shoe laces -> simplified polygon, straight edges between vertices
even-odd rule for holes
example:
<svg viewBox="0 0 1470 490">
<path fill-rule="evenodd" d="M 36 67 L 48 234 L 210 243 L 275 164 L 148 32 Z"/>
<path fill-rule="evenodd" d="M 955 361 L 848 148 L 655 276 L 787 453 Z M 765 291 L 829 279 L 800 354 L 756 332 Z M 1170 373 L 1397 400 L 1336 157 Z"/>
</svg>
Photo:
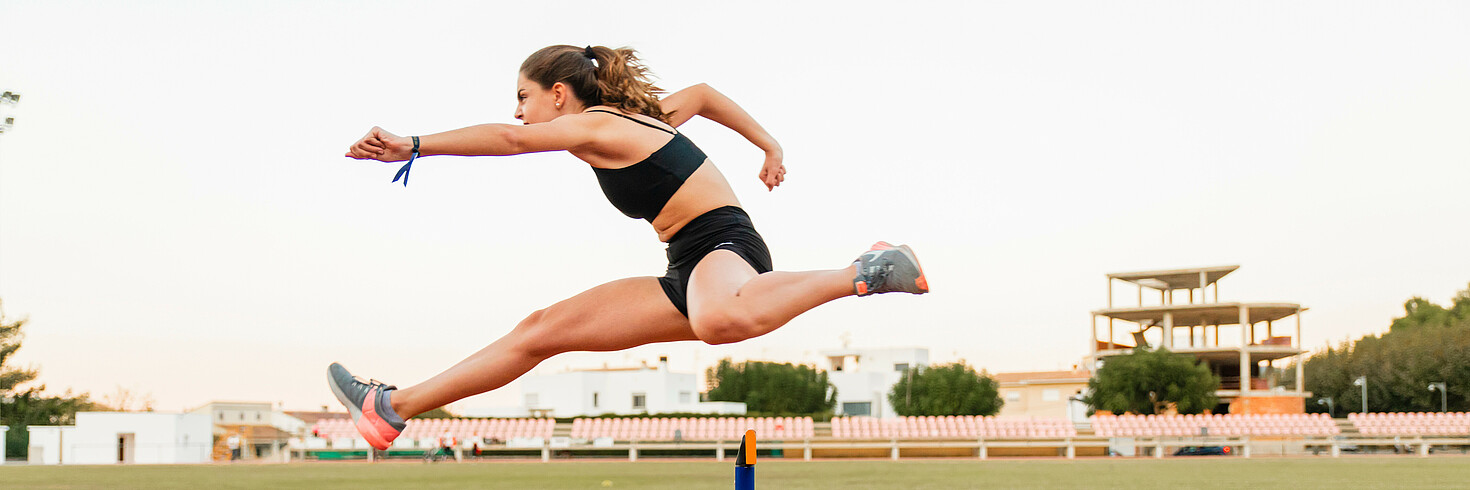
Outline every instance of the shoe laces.
<svg viewBox="0 0 1470 490">
<path fill-rule="evenodd" d="M 873 255 L 872 259 L 864 261 L 861 265 L 862 273 L 870 289 L 875 289 L 882 286 L 886 279 L 886 277 L 892 269 L 892 264 L 887 261 L 880 260 L 882 254 L 878 253 Z"/>
</svg>

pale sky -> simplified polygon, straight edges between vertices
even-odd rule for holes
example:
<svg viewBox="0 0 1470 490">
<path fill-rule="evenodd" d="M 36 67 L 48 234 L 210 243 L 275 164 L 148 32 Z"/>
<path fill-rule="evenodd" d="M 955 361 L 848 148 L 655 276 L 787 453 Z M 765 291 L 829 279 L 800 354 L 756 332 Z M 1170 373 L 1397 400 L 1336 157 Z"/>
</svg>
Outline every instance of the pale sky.
<svg viewBox="0 0 1470 490">
<path fill-rule="evenodd" d="M 0 297 L 9 316 L 32 318 L 16 362 L 37 367 L 49 389 L 150 394 L 162 410 L 185 410 L 213 400 L 272 401 L 291 409 L 339 408 L 324 382 L 324 367 L 337 360 L 363 376 L 407 386 L 431 376 L 509 331 L 526 314 L 595 285 L 622 277 L 663 274 L 665 249 L 645 222 L 624 217 L 606 202 L 586 165 L 567 154 L 419 160 L 408 188 L 389 183 L 399 165 L 351 161 L 342 152 L 374 124 L 404 135 L 513 120 L 515 71 L 526 55 L 549 44 L 633 46 L 669 90 L 707 82 L 740 103 L 783 144 L 790 176 L 770 194 L 757 179 L 761 153 L 734 133 L 702 119 L 682 128 L 728 176 L 783 271 L 843 267 L 876 240 L 911 244 L 926 268 L 934 293 L 844 299 L 812 311 L 772 334 L 733 345 L 665 344 L 606 354 L 567 354 L 544 363 L 537 372 L 670 358 L 675 371 L 696 372 L 724 357 L 809 363 L 850 336 L 852 347 L 927 346 L 935 363 L 962 359 L 989 371 L 1067 369 L 1087 352 L 1089 311 L 1106 306 L 1105 273 L 1241 264 L 1222 284 L 1221 301 L 1290 301 L 1305 305 L 1304 342 L 1314 348 L 1384 330 L 1412 295 L 1444 303 L 1470 282 L 1470 55 L 1470 5 L 1454 2 L 716 2 L 81 2 L 0 0 L 0 90 L 22 93 L 20 106 L 0 106 L 17 124 L 0 138 Z M 459 410 L 515 402 L 515 385 L 456 405 Z"/>
</svg>

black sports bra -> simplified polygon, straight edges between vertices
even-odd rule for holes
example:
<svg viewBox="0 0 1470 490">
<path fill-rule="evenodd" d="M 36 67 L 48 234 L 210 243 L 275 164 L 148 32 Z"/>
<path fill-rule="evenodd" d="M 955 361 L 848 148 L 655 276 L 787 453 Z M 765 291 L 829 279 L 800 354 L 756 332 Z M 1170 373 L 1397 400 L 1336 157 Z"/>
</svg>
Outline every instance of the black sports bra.
<svg viewBox="0 0 1470 490">
<path fill-rule="evenodd" d="M 708 157 L 684 135 L 620 113 L 604 110 L 589 111 L 616 115 L 649 127 L 673 134 L 673 138 L 640 162 L 623 168 L 611 169 L 592 167 L 601 187 L 609 201 L 622 213 L 632 218 L 641 218 L 652 222 L 675 193 L 689 177 Z"/>
</svg>

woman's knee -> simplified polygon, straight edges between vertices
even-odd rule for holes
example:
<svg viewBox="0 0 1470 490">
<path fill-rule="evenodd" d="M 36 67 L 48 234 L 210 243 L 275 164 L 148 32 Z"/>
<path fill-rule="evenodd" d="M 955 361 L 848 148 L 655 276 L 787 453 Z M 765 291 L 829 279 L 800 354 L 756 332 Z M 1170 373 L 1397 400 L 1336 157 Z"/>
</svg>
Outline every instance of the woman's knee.
<svg viewBox="0 0 1470 490">
<path fill-rule="evenodd" d="M 517 339 L 517 344 L 522 351 L 531 356 L 541 358 L 547 358 L 565 351 L 561 346 L 560 338 L 556 333 L 557 329 L 554 318 L 545 308 L 531 313 L 517 324 L 513 332 Z"/>
<path fill-rule="evenodd" d="M 763 334 L 766 330 L 759 319 L 739 311 L 733 311 L 729 309 L 713 308 L 706 311 L 702 311 L 690 317 L 691 328 L 702 341 L 712 345 L 732 343 L 748 339 Z"/>
</svg>

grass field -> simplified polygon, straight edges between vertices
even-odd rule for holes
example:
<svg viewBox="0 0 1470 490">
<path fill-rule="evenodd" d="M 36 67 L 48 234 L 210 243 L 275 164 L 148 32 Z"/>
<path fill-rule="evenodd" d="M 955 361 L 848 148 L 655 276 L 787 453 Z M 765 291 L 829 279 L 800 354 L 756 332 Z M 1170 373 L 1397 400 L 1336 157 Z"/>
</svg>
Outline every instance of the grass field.
<svg viewBox="0 0 1470 490">
<path fill-rule="evenodd" d="M 1464 488 L 1470 480 L 1470 460 L 1465 457 L 1357 456 L 1337 459 L 1323 458 L 1208 458 L 1194 459 L 968 460 L 771 461 L 758 464 L 757 487 L 769 489 L 1134 488 L 1187 488 L 1233 486 L 1286 488 Z M 182 488 L 194 490 L 257 488 L 361 489 L 365 488 L 664 489 L 732 489 L 733 466 L 727 463 L 705 462 L 644 461 L 638 462 L 583 462 L 439 463 L 431 465 L 402 462 L 370 464 L 361 462 L 163 466 L 0 466 L 0 487 L 49 489 L 92 488 Z"/>
</svg>

